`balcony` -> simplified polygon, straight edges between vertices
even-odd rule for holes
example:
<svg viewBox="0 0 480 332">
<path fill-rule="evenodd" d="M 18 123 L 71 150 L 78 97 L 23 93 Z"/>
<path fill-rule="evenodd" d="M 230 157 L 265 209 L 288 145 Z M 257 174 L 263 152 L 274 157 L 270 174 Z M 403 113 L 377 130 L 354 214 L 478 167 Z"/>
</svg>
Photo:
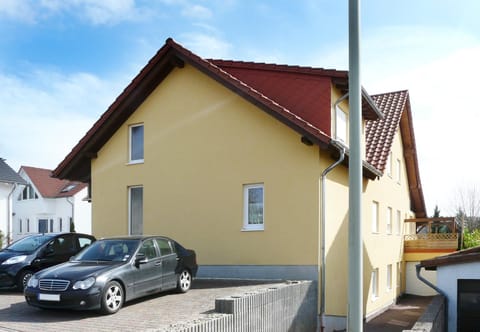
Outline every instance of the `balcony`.
<svg viewBox="0 0 480 332">
<path fill-rule="evenodd" d="M 405 222 L 413 222 L 417 225 L 415 226 L 416 234 L 408 234 L 404 236 L 404 252 L 452 252 L 457 250 L 458 246 L 458 235 L 456 228 L 455 218 L 451 217 L 452 218 L 431 218 L 409 219 L 405 220 Z"/>
</svg>

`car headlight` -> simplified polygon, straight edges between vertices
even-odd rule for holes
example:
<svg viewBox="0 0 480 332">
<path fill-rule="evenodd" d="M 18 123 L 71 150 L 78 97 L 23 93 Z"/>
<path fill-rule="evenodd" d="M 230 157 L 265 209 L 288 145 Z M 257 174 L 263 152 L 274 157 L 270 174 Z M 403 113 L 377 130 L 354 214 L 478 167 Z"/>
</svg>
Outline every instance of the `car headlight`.
<svg viewBox="0 0 480 332">
<path fill-rule="evenodd" d="M 3 262 L 2 261 L 2 265 L 10 265 L 19 263 L 24 261 L 27 257 L 27 255 L 21 255 L 19 256 L 15 256 L 8 259 Z"/>
<path fill-rule="evenodd" d="M 74 286 L 73 284 L 73 289 L 76 290 L 78 289 L 85 290 L 93 286 L 95 282 L 96 279 L 93 277 L 89 277 L 89 278 L 75 282 Z"/>
<path fill-rule="evenodd" d="M 33 276 L 30 278 L 29 279 L 27 283 L 27 287 L 36 288 L 38 286 L 39 280 L 39 279 Z"/>
</svg>

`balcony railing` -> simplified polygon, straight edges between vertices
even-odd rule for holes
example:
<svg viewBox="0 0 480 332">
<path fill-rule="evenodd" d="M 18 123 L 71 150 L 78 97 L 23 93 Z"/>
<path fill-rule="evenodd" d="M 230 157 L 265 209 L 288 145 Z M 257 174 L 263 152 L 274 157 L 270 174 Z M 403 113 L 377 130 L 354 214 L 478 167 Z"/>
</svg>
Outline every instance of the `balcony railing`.
<svg viewBox="0 0 480 332">
<path fill-rule="evenodd" d="M 404 239 L 404 243 L 405 251 L 424 250 L 433 250 L 437 249 L 444 250 L 457 250 L 458 244 L 458 233 L 421 233 L 419 234 L 413 234 L 405 235 Z"/>
</svg>

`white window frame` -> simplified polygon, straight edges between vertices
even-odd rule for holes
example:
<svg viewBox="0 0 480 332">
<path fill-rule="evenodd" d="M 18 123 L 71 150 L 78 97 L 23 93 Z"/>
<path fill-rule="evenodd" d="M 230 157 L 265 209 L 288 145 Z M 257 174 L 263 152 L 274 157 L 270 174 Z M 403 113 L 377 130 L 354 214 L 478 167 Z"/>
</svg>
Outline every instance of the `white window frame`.
<svg viewBox="0 0 480 332">
<path fill-rule="evenodd" d="M 348 146 L 348 115 L 341 107 L 337 105 L 335 111 L 335 136 L 337 140 L 342 142 L 343 143 L 347 146 Z"/>
<path fill-rule="evenodd" d="M 392 228 L 393 214 L 393 210 L 391 207 L 387 207 L 386 216 L 386 233 L 390 235 L 392 234 Z"/>
<path fill-rule="evenodd" d="M 138 185 L 134 186 L 129 186 L 128 189 L 128 234 L 131 235 L 142 235 L 143 233 L 144 220 L 143 216 L 144 204 L 143 186 L 141 185 Z M 133 234 L 132 231 L 132 191 L 133 189 L 137 189 L 139 188 L 143 189 L 142 190 L 142 215 L 141 226 L 142 230 L 141 234 L 137 234 L 137 233 Z"/>
<path fill-rule="evenodd" d="M 145 144 L 145 130 L 143 122 L 142 124 L 138 124 L 132 125 L 129 126 L 129 149 L 128 154 L 129 152 L 128 158 L 128 162 L 129 164 L 133 164 L 144 163 L 144 159 L 145 149 L 144 150 Z M 143 150 L 143 154 L 141 159 L 132 159 L 132 153 L 133 143 L 132 145 L 133 136 L 132 134 L 133 128 L 137 128 L 139 127 L 143 127 L 143 135 L 142 140 Z"/>
<path fill-rule="evenodd" d="M 372 300 L 376 300 L 379 296 L 379 286 L 378 288 L 379 280 L 379 270 L 378 268 L 374 268 L 371 275 L 371 290 Z"/>
<path fill-rule="evenodd" d="M 387 267 L 387 278 L 386 283 L 387 281 L 386 287 L 387 291 L 391 291 L 392 289 L 392 264 L 388 264 Z"/>
<path fill-rule="evenodd" d="M 263 183 L 258 183 L 256 184 L 249 184 L 243 186 L 243 226 L 242 231 L 263 231 L 265 222 L 265 189 Z M 256 189 L 261 187 L 262 191 L 262 219 L 261 223 L 253 224 L 249 222 L 249 189 Z"/>
<path fill-rule="evenodd" d="M 386 166 L 387 175 L 391 178 L 392 176 L 392 153 L 390 150 L 390 152 L 387 159 Z"/>
<path fill-rule="evenodd" d="M 379 232 L 379 203 L 376 201 L 372 201 L 372 207 L 371 212 L 372 210 L 372 217 L 371 215 L 372 221 L 372 233 L 378 234 Z"/>
<path fill-rule="evenodd" d="M 402 222 L 401 216 L 401 212 L 402 211 L 398 210 L 396 212 L 396 219 L 397 223 L 396 228 L 396 235 L 401 235 L 402 231 L 402 227 L 401 227 L 403 223 Z"/>
<path fill-rule="evenodd" d="M 396 179 L 397 183 L 400 183 L 401 179 L 401 161 L 400 159 L 396 159 Z"/>
</svg>

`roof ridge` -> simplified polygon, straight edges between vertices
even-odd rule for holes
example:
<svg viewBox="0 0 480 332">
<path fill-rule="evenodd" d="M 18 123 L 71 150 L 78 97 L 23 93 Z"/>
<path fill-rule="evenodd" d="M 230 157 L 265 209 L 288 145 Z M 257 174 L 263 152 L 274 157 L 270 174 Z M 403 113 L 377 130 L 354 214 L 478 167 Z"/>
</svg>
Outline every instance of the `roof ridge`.
<svg viewBox="0 0 480 332">
<path fill-rule="evenodd" d="M 343 77 L 349 74 L 344 70 L 329 69 L 320 67 L 305 66 L 297 65 L 280 64 L 272 63 L 249 61 L 230 60 L 220 59 L 205 59 L 214 64 L 232 68 L 253 69 L 257 70 L 276 71 L 289 72 L 296 73 L 309 74 L 316 75 L 321 74 L 325 76 L 339 76 Z"/>
<path fill-rule="evenodd" d="M 373 97 L 377 97 L 387 95 L 393 94 L 406 93 L 407 95 L 409 94 L 409 90 L 408 89 L 404 89 L 402 90 L 398 90 L 389 92 L 385 92 L 376 94 L 372 94 L 370 95 L 373 99 Z"/>
</svg>

